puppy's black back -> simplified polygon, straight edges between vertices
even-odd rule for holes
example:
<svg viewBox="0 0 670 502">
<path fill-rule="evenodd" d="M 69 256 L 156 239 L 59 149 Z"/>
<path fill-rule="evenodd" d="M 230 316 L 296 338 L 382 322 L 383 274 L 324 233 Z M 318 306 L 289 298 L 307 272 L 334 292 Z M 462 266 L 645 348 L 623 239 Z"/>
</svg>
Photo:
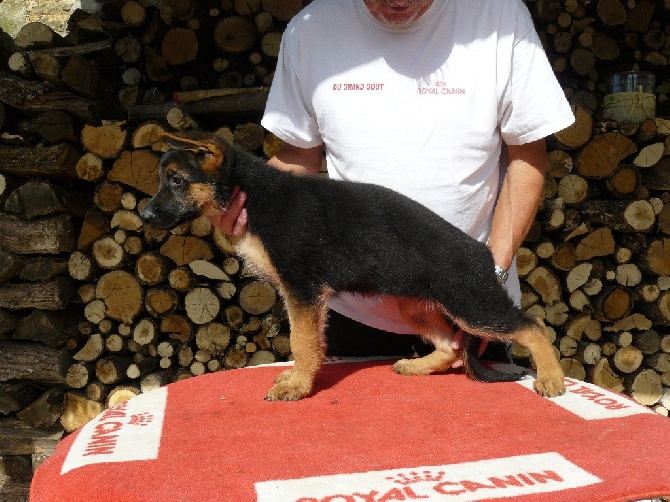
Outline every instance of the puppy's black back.
<svg viewBox="0 0 670 502">
<path fill-rule="evenodd" d="M 245 161 L 237 162 L 235 181 L 246 192 L 249 230 L 261 238 L 282 281 L 295 297 L 308 302 L 319 296 L 326 285 L 333 290 L 419 298 L 442 303 L 453 317 L 466 319 L 477 328 L 494 333 L 509 333 L 528 321 L 527 316 L 517 308 L 496 281 L 492 256 L 486 246 L 467 235 L 422 205 L 396 192 L 377 185 L 332 180 L 281 172 L 240 152 Z"/>
</svg>

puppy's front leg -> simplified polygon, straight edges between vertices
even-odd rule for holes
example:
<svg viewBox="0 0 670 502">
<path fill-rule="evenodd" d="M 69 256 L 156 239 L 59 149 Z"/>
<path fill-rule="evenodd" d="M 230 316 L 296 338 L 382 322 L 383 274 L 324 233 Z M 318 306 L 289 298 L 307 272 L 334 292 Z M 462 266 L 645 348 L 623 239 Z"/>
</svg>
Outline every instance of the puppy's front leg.
<svg viewBox="0 0 670 502">
<path fill-rule="evenodd" d="M 291 332 L 291 348 L 294 359 L 294 367 L 281 373 L 277 378 L 274 385 L 267 394 L 266 400 L 273 401 L 279 400 L 288 401 L 300 400 L 311 393 L 314 381 L 324 358 L 324 334 L 327 312 L 325 297 L 311 304 L 297 301 L 289 295 L 283 295 L 288 313 Z"/>
</svg>

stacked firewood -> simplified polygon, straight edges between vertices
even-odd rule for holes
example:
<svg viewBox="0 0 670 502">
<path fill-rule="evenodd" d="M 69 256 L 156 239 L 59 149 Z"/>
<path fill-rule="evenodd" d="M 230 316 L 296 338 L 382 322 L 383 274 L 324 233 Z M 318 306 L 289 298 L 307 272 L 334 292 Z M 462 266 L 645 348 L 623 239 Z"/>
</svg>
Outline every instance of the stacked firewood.
<svg viewBox="0 0 670 502">
<path fill-rule="evenodd" d="M 668 60 L 670 53 L 668 34 L 670 7 L 669 3 L 650 0 L 564 0 L 526 0 L 534 18 L 536 26 L 556 74 L 572 102 L 593 112 L 602 104 L 601 95 L 610 92 L 607 76 L 617 71 L 646 70 L 656 73 L 658 86 L 656 92 L 659 98 L 657 110 L 661 116 L 667 114 L 668 94 Z"/>
<path fill-rule="evenodd" d="M 276 61 L 279 41 L 287 21 L 306 2 L 281 0 L 164 1 L 157 7 L 131 0 L 107 3 L 99 14 L 74 13 L 67 36 L 61 37 L 39 22 L 27 24 L 9 45 L 0 39 L 3 67 L 0 78 L 0 415 L 38 427 L 74 429 L 104 408 L 136 394 L 182 378 L 209 372 L 290 358 L 289 336 L 281 304 L 271 286 L 251 276 L 236 256 L 233 243 L 201 218 L 168 233 L 142 225 L 138 213 L 156 188 L 158 159 L 164 147 L 159 138 L 160 131 L 215 130 L 251 152 L 270 156 L 278 143 L 258 125 Z M 555 71 L 575 109 L 577 124 L 551 138 L 545 197 L 533 229 L 518 256 L 524 307 L 547 321 L 567 373 L 625 393 L 667 415 L 670 402 L 670 124 L 661 118 L 621 124 L 600 120 L 599 105 L 607 89 L 605 75 L 614 70 L 651 70 L 656 74 L 659 117 L 667 107 L 668 1 L 527 1 Z M 516 347 L 516 356 L 523 362 L 527 355 Z"/>
<path fill-rule="evenodd" d="M 24 481 L 29 480 L 34 467 L 53 451 L 63 431 L 57 423 L 62 411 L 66 382 L 65 373 L 72 357 L 67 347 L 69 340 L 77 335 L 77 311 L 71 309 L 70 302 L 76 291 L 76 284 L 69 276 L 67 269 L 69 254 L 75 250 L 76 236 L 75 221 L 81 209 L 80 202 L 87 201 L 70 182 L 69 166 L 79 156 L 71 145 L 59 144 L 40 148 L 0 145 L 0 465 L 0 483 L 3 500 L 18 501 L 27 489 Z"/>
<path fill-rule="evenodd" d="M 670 174 L 668 156 L 670 123 L 662 119 L 647 119 L 639 125 L 601 122 L 593 126 L 591 115 L 576 109 L 578 120 L 574 126 L 554 136 L 543 202 L 532 230 L 516 257 L 523 290 L 522 304 L 527 310 L 544 319 L 553 335 L 566 373 L 575 378 L 591 381 L 606 388 L 625 393 L 667 415 L 670 380 L 670 217 Z M 517 356 L 524 357 L 523 350 L 517 347 Z"/>
<path fill-rule="evenodd" d="M 290 350 L 283 310 L 273 289 L 250 275 L 234 254 L 232 244 L 204 221 L 196 221 L 171 234 L 143 228 L 136 214 L 156 187 L 156 163 L 162 149 L 156 137 L 159 130 L 216 129 L 244 148 L 262 155 L 275 147 L 258 124 L 276 61 L 279 41 L 287 21 L 303 6 L 301 1 L 256 0 L 211 2 L 191 1 L 136 2 L 132 0 L 108 3 L 97 13 L 74 12 L 66 36 L 57 35 L 44 23 L 28 23 L 13 40 L 0 35 L 0 362 L 0 490 L 8 500 L 23 500 L 27 485 L 13 481 L 29 479 L 32 467 L 53 450 L 64 429 L 70 432 L 107 407 L 159 385 L 204 372 L 288 359 Z"/>
<path fill-rule="evenodd" d="M 193 2 L 166 2 L 155 10 L 133 1 L 109 4 L 102 13 L 72 16 L 74 46 L 38 22 L 27 24 L 15 38 L 16 49 L 7 60 L 12 73 L 0 73 L 2 100 L 12 112 L 39 115 L 18 121 L 16 134 L 4 133 L 2 190 L 4 211 L 0 219 L 4 255 L 0 304 L 8 340 L 1 349 L 7 363 L 18 353 L 34 354 L 48 350 L 41 342 L 46 338 L 51 350 L 40 359 L 52 373 L 40 381 L 71 388 L 55 417 L 66 430 L 72 430 L 105 407 L 168 382 L 210 371 L 285 360 L 291 353 L 285 317 L 274 288 L 250 275 L 234 253 L 233 243 L 202 218 L 170 233 L 143 226 L 137 213 L 156 189 L 158 159 L 164 147 L 158 138 L 162 130 L 190 130 L 216 122 L 220 133 L 246 150 L 269 155 L 276 145 L 257 123 L 264 104 L 284 25 L 302 6 L 301 2 L 268 1 L 224 3 L 215 7 Z M 35 283 L 26 283 L 24 262 L 19 255 L 54 252 L 54 279 L 48 280 L 46 265 L 36 272 Z M 35 357 L 27 358 L 25 367 L 11 369 L 1 380 L 20 380 L 37 372 Z M 65 330 L 52 312 L 68 308 L 80 314 Z M 31 321 L 42 339 L 22 335 Z M 54 327 L 48 335 L 42 327 L 48 320 Z M 44 178 L 67 180 L 57 186 Z M 17 341 L 28 337 L 33 343 Z"/>
<path fill-rule="evenodd" d="M 667 116 L 669 38 L 668 34 L 670 7 L 669 2 L 604 0 L 594 2 L 537 0 L 527 2 L 553 68 L 575 110 L 576 124 L 548 141 L 550 165 L 545 187 L 545 197 L 531 234 L 517 256 L 522 283 L 524 307 L 544 319 L 552 332 L 566 373 L 630 395 L 667 416 L 670 406 L 670 222 L 669 123 L 662 119 L 615 123 L 601 118 L 603 96 L 611 92 L 607 77 L 617 71 L 650 71 L 656 75 L 656 116 Z"/>
</svg>

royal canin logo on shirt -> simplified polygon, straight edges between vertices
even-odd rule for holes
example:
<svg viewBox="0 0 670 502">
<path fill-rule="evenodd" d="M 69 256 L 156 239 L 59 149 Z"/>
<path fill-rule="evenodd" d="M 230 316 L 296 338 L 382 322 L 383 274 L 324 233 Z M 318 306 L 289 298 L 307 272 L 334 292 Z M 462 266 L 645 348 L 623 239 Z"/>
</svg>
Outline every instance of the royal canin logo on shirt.
<svg viewBox="0 0 670 502">
<path fill-rule="evenodd" d="M 438 81 L 433 84 L 429 86 L 419 86 L 417 89 L 417 94 L 422 95 L 466 95 L 466 89 L 461 87 L 457 87 L 449 86 L 446 82 L 442 81 Z"/>
</svg>

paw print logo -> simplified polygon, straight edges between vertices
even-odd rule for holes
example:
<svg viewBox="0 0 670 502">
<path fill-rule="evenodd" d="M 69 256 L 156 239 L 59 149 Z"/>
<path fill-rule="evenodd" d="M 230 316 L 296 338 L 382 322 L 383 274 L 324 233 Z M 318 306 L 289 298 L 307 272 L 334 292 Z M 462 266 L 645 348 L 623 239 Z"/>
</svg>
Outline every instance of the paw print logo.
<svg viewBox="0 0 670 502">
<path fill-rule="evenodd" d="M 145 426 L 149 425 L 153 421 L 154 417 L 151 413 L 144 412 L 137 414 L 131 415 L 128 423 L 132 425 Z"/>
</svg>

